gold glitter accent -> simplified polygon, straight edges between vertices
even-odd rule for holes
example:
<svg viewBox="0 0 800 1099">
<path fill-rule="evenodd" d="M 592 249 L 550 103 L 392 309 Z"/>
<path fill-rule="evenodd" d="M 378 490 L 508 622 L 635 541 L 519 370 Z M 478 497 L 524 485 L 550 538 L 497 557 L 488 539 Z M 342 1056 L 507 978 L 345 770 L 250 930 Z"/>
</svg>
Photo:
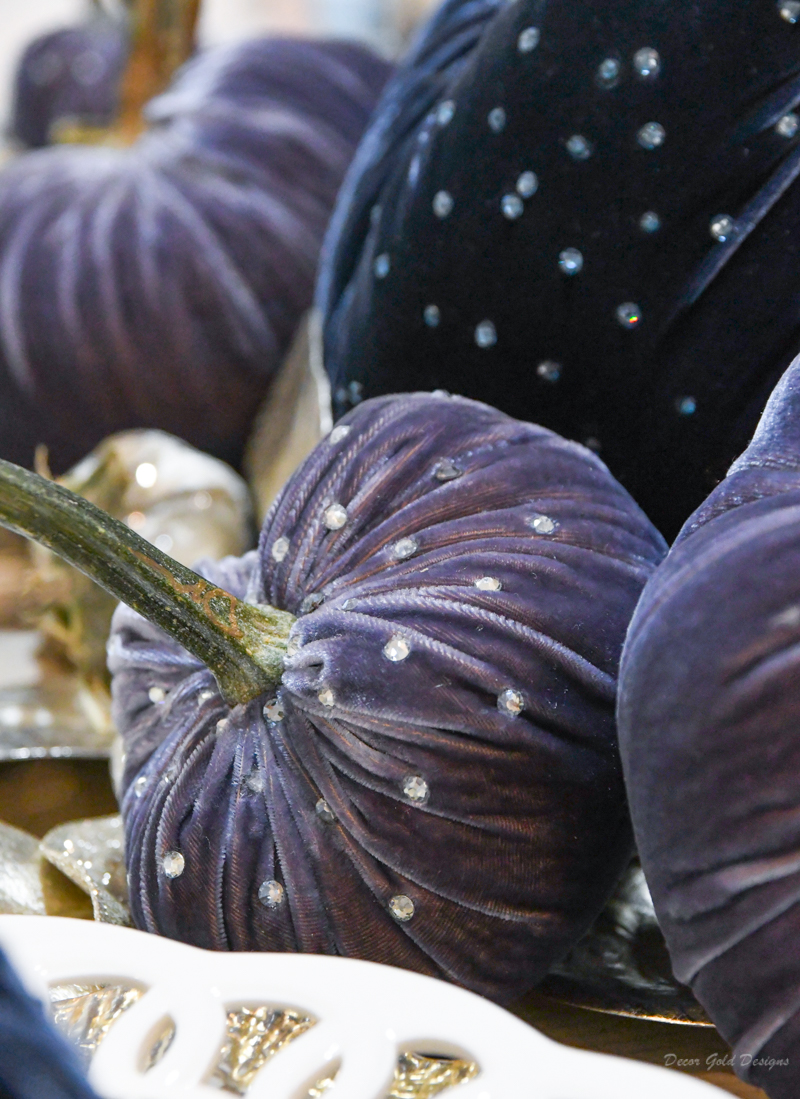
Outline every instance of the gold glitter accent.
<svg viewBox="0 0 800 1099">
<path fill-rule="evenodd" d="M 316 1020 L 291 1009 L 279 1009 L 263 1006 L 256 1008 L 243 1007 L 228 1012 L 226 1037 L 217 1062 L 207 1082 L 212 1085 L 236 1095 L 244 1095 L 265 1063 L 292 1041 L 315 1025 Z"/>
<path fill-rule="evenodd" d="M 335 1070 L 316 1082 L 303 1097 L 303 1099 L 321 1099 L 325 1092 L 333 1086 L 338 1070 L 338 1066 Z"/>
<path fill-rule="evenodd" d="M 477 1063 L 460 1059 L 433 1057 L 408 1051 L 400 1055 L 396 1069 L 394 1081 L 386 1099 L 430 1099 L 448 1088 L 470 1081 L 478 1075 L 479 1069 Z"/>
<path fill-rule="evenodd" d="M 86 1068 L 101 1042 L 117 1019 L 144 995 L 143 989 L 134 985 L 77 983 L 52 985 L 50 991 L 52 1018 L 57 1028 L 68 1041 L 75 1046 L 83 1063 Z"/>
</svg>

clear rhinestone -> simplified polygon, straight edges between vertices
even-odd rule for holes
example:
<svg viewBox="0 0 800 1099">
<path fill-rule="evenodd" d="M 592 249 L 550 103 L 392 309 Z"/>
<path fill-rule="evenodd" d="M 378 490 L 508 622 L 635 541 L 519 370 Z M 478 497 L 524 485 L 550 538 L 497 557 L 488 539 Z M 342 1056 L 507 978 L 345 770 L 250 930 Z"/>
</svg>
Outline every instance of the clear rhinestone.
<svg viewBox="0 0 800 1099">
<path fill-rule="evenodd" d="M 329 506 L 324 513 L 324 524 L 330 530 L 337 530 L 342 528 L 347 523 L 348 515 L 345 507 L 340 504 L 336 503 Z"/>
<path fill-rule="evenodd" d="M 446 218 L 451 212 L 454 205 L 454 201 L 451 194 L 445 190 L 440 190 L 435 194 L 432 204 L 434 214 L 441 219 Z"/>
<path fill-rule="evenodd" d="M 302 600 L 299 610 L 301 616 L 311 613 L 319 607 L 325 602 L 325 596 L 321 593 L 311 593 Z"/>
<path fill-rule="evenodd" d="M 476 326 L 474 337 L 476 345 L 484 350 L 493 347 L 497 341 L 497 335 L 495 327 L 492 321 L 488 320 L 484 320 Z"/>
<path fill-rule="evenodd" d="M 381 279 L 385 278 L 389 274 L 391 263 L 388 253 L 382 253 L 375 258 L 373 270 L 376 278 Z"/>
<path fill-rule="evenodd" d="M 562 367 L 558 362 L 551 360 L 546 360 L 539 363 L 536 368 L 536 373 L 538 377 L 545 381 L 552 383 L 557 382 L 560 377 Z"/>
<path fill-rule="evenodd" d="M 521 198 L 516 194 L 510 193 L 504 195 L 501 199 L 501 210 L 503 215 L 510 220 L 514 220 L 520 217 L 524 211 L 524 206 Z"/>
<path fill-rule="evenodd" d="M 661 221 L 659 215 L 653 211 L 647 211 L 640 216 L 639 225 L 642 231 L 649 234 L 657 232 L 661 226 Z"/>
<path fill-rule="evenodd" d="M 498 697 L 497 703 L 498 709 L 502 712 L 515 716 L 522 712 L 524 708 L 524 696 L 518 691 L 507 687 Z"/>
<path fill-rule="evenodd" d="M 335 816 L 332 810 L 326 800 L 321 798 L 316 802 L 315 811 L 318 817 L 325 823 L 331 823 L 335 820 Z"/>
<path fill-rule="evenodd" d="M 778 10 L 781 17 L 790 24 L 796 24 L 800 19 L 800 0 L 783 0 L 778 5 Z"/>
<path fill-rule="evenodd" d="M 502 589 L 502 584 L 500 580 L 494 577 L 488 576 L 484 576 L 475 580 L 475 587 L 483 591 L 498 591 Z"/>
<path fill-rule="evenodd" d="M 266 702 L 263 708 L 263 713 L 266 719 L 273 723 L 281 722 L 286 714 L 282 704 L 276 697 Z"/>
<path fill-rule="evenodd" d="M 734 219 L 728 215 L 724 214 L 719 214 L 712 218 L 710 222 L 709 229 L 711 236 L 719 242 L 724 242 L 728 240 L 734 232 L 735 226 Z"/>
<path fill-rule="evenodd" d="M 414 555 L 418 549 L 418 542 L 412 537 L 404 537 L 397 541 L 392 547 L 392 552 L 394 556 L 401 559 L 405 559 Z"/>
<path fill-rule="evenodd" d="M 691 396 L 684 396 L 676 400 L 676 408 L 680 415 L 688 416 L 694 414 L 697 407 L 697 403 L 695 398 Z"/>
<path fill-rule="evenodd" d="M 285 892 L 283 885 L 272 878 L 271 880 L 265 880 L 260 886 L 258 892 L 258 897 L 261 904 L 270 909 L 274 909 L 281 905 L 284 900 Z"/>
<path fill-rule="evenodd" d="M 596 82 L 599 87 L 608 89 L 616 86 L 619 82 L 621 71 L 621 63 L 615 58 L 606 58 L 599 64 L 596 74 Z"/>
<path fill-rule="evenodd" d="M 157 467 L 152 463 L 148 462 L 144 462 L 139 464 L 136 468 L 134 476 L 138 485 L 143 488 L 150 488 L 154 486 L 158 478 L 158 472 Z"/>
<path fill-rule="evenodd" d="M 329 687 L 319 692 L 318 697 L 319 702 L 325 707 L 330 708 L 334 706 L 335 702 L 335 697 L 334 693 Z"/>
<path fill-rule="evenodd" d="M 429 304 L 424 308 L 423 317 L 425 324 L 429 327 L 433 328 L 438 326 L 440 322 L 440 311 L 438 306 L 434 304 Z"/>
<path fill-rule="evenodd" d="M 352 429 L 350 425 L 339 425 L 334 427 L 329 436 L 329 442 L 332 444 L 337 444 L 349 435 Z"/>
<path fill-rule="evenodd" d="M 775 126 L 775 131 L 781 136 L 788 139 L 795 137 L 800 126 L 800 120 L 795 112 L 789 112 L 778 120 Z"/>
<path fill-rule="evenodd" d="M 582 161 L 587 159 L 592 155 L 593 149 L 591 142 L 585 137 L 579 134 L 574 134 L 567 139 L 566 144 L 567 151 L 572 158 L 577 161 Z"/>
<path fill-rule="evenodd" d="M 516 184 L 516 192 L 523 198 L 529 198 L 533 196 L 538 189 L 539 182 L 536 173 L 532 171 L 524 171 L 518 178 Z"/>
<path fill-rule="evenodd" d="M 434 478 L 443 483 L 456 479 L 462 475 L 463 470 L 449 458 L 444 458 L 436 462 L 432 470 Z"/>
<path fill-rule="evenodd" d="M 266 784 L 263 773 L 257 768 L 253 768 L 247 776 L 245 782 L 246 786 L 252 793 L 259 794 L 263 792 Z"/>
<path fill-rule="evenodd" d="M 657 50 L 651 47 L 644 47 L 635 52 L 633 59 L 633 67 L 637 76 L 644 80 L 655 78 L 659 73 L 661 69 L 661 61 L 660 56 Z"/>
<path fill-rule="evenodd" d="M 582 270 L 584 262 L 582 254 L 578 249 L 571 247 L 562 251 L 559 255 L 558 266 L 563 273 L 571 276 L 577 274 Z"/>
<path fill-rule="evenodd" d="M 133 782 L 133 790 L 134 794 L 137 798 L 141 797 L 147 785 L 148 781 L 146 775 L 141 775 Z"/>
<path fill-rule="evenodd" d="M 631 329 L 637 326 L 641 321 L 641 311 L 636 303 L 626 302 L 619 305 L 614 312 L 617 320 L 623 327 Z"/>
<path fill-rule="evenodd" d="M 436 113 L 437 122 L 440 126 L 444 126 L 448 125 L 454 116 L 455 112 L 455 102 L 450 99 L 441 102 L 438 106 Z"/>
<path fill-rule="evenodd" d="M 538 514 L 531 517 L 527 522 L 535 532 L 539 534 L 549 535 L 555 532 L 558 528 L 558 523 L 550 517 L 545 515 Z"/>
<path fill-rule="evenodd" d="M 403 792 L 408 799 L 413 802 L 419 804 L 424 802 L 428 799 L 429 793 L 429 787 L 427 781 L 419 775 L 410 775 L 403 780 Z"/>
<path fill-rule="evenodd" d="M 212 506 L 213 500 L 211 494 L 205 490 L 200 490 L 194 494 L 192 501 L 194 508 L 201 511 L 207 510 Z"/>
<path fill-rule="evenodd" d="M 302 644 L 298 637 L 290 637 L 287 642 L 286 651 L 287 656 L 294 656 L 300 651 Z"/>
<path fill-rule="evenodd" d="M 159 703 L 163 703 L 166 697 L 166 693 L 164 689 L 159 687 L 151 687 L 148 691 L 148 697 L 151 703 L 157 704 Z"/>
<path fill-rule="evenodd" d="M 489 113 L 487 117 L 488 124 L 493 133 L 498 134 L 504 130 L 506 123 L 506 111 L 501 107 L 495 107 Z"/>
<path fill-rule="evenodd" d="M 198 694 L 198 702 L 203 703 L 215 697 L 216 693 L 213 689 L 205 689 Z"/>
<path fill-rule="evenodd" d="M 184 857 L 179 851 L 170 851 L 162 857 L 162 867 L 165 874 L 168 878 L 173 879 L 180 877 L 183 873 L 185 868 L 185 862 Z"/>
<path fill-rule="evenodd" d="M 652 150 L 661 146 L 665 142 L 666 132 L 663 126 L 657 122 L 651 121 L 642 126 L 637 133 L 637 142 L 643 149 Z"/>
<path fill-rule="evenodd" d="M 271 549 L 271 555 L 274 560 L 279 563 L 283 561 L 289 552 L 290 544 L 286 537 L 280 537 L 273 542 Z"/>
<path fill-rule="evenodd" d="M 392 897 L 389 903 L 390 910 L 395 919 L 401 922 L 407 922 L 414 916 L 415 908 L 413 901 L 408 896 L 400 894 Z"/>
<path fill-rule="evenodd" d="M 341 605 L 341 609 L 345 611 L 349 611 L 354 610 L 357 604 L 355 599 L 351 598 L 347 598 Z"/>
<path fill-rule="evenodd" d="M 540 41 L 540 31 L 538 27 L 530 26 L 523 29 L 520 33 L 517 40 L 517 49 L 522 54 L 526 54 L 532 52 L 538 45 Z"/>
<path fill-rule="evenodd" d="M 393 662 L 401 662 L 407 658 L 411 650 L 409 645 L 405 638 L 399 635 L 393 635 L 383 648 L 383 653 L 386 658 Z"/>
</svg>

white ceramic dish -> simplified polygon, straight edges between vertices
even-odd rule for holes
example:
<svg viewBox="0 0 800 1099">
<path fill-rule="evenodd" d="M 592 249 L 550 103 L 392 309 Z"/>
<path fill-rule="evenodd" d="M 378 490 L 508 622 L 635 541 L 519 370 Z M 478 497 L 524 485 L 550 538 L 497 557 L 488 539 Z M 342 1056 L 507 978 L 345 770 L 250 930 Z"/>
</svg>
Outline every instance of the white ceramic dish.
<svg viewBox="0 0 800 1099">
<path fill-rule="evenodd" d="M 134 985 L 141 997 L 112 1023 L 91 1060 L 90 1081 L 105 1099 L 209 1099 L 220 1090 L 207 1082 L 224 1043 L 229 1011 L 260 1006 L 294 1008 L 316 1023 L 284 1047 L 261 1068 L 243 1092 L 250 1099 L 303 1099 L 331 1065 L 341 1063 L 333 1083 L 325 1091 L 325 1099 L 384 1099 L 391 1087 L 399 1052 L 408 1051 L 464 1058 L 480 1066 L 476 1077 L 444 1093 L 462 1099 L 711 1099 L 719 1091 L 687 1076 L 637 1062 L 562 1047 L 492 1003 L 453 986 L 403 970 L 342 958 L 278 954 L 225 954 L 210 952 L 130 929 L 78 920 L 27 916 L 0 916 L 0 941 L 32 992 L 48 1001 L 55 985 Z M 143 1067 L 167 1018 L 174 1024 L 174 1037 L 160 1060 L 144 1072 Z"/>
</svg>

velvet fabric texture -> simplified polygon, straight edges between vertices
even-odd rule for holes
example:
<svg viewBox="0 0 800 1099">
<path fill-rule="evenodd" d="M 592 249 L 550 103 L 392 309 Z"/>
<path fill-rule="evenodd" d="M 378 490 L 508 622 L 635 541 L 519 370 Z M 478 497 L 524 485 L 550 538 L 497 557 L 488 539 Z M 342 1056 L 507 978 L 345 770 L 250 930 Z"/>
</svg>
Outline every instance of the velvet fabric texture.
<svg viewBox="0 0 800 1099">
<path fill-rule="evenodd" d="M 319 247 L 342 178 L 390 68 L 387 63 L 357 44 L 262 38 L 199 55 L 181 71 L 171 91 L 149 104 L 150 130 L 130 149 L 59 146 L 22 155 L 0 174 L 0 456 L 30 466 L 36 443 L 48 444 L 54 473 L 65 470 L 111 432 L 142 426 L 161 428 L 237 466 L 254 416 L 312 294 Z"/>
<path fill-rule="evenodd" d="M 446 0 L 386 90 L 341 192 L 325 250 L 317 297 L 325 318 L 325 356 L 340 411 L 361 396 L 439 386 L 484 401 L 593 447 L 669 539 L 746 445 L 773 386 L 800 347 L 797 300 L 800 146 L 795 106 L 800 98 L 800 20 L 792 3 L 667 0 Z"/>
<path fill-rule="evenodd" d="M 624 631 L 643 584 L 664 553 L 662 539 L 594 454 L 545 430 L 465 399 L 422 394 L 368 401 L 348 416 L 295 473 L 265 520 L 258 551 L 201 567 L 204 575 L 232 593 L 298 614 L 277 696 L 227 710 L 207 669 L 127 607 L 117 610 L 109 645 L 114 717 L 126 750 L 122 800 L 132 911 L 136 926 L 208 948 L 315 952 L 364 958 L 450 979 L 498 1000 L 510 1000 L 538 981 L 594 919 L 630 855 L 630 834 L 614 729 L 616 672 Z M 167 692 L 162 704 L 148 701 L 153 685 Z"/>
<path fill-rule="evenodd" d="M 116 21 L 98 17 L 81 26 L 61 29 L 35 39 L 24 51 L 14 77 L 13 105 L 10 129 L 12 137 L 25 146 L 38 149 L 50 143 L 59 124 L 77 121 L 87 125 L 107 126 L 111 122 L 117 105 L 119 84 L 127 52 L 127 38 L 124 27 Z"/>
<path fill-rule="evenodd" d="M 637 845 L 678 979 L 689 984 L 733 1049 L 738 1074 L 766 1090 L 771 1099 L 795 1099 L 800 1089 L 800 969 L 796 946 L 800 929 L 800 836 L 797 819 L 800 790 L 800 622 L 800 358 L 791 365 L 769 402 L 752 443 L 701 509 L 687 523 L 671 552 L 645 589 L 630 628 L 620 672 L 619 733 Z"/>
<path fill-rule="evenodd" d="M 47 1021 L 41 1004 L 26 992 L 4 954 L 0 951 L 0 1096 L 4 1099 L 97 1099 L 82 1073 L 74 1050 L 68 1046 Z"/>
</svg>

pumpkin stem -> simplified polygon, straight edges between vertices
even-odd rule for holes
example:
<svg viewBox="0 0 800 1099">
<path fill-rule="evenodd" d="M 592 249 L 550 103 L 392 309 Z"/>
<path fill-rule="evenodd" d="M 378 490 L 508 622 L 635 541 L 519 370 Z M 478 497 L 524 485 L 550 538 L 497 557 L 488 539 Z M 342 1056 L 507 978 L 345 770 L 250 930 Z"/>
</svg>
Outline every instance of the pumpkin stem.
<svg viewBox="0 0 800 1099">
<path fill-rule="evenodd" d="M 295 618 L 291 614 L 266 606 L 248 604 L 209 582 L 157 549 L 122 523 L 67 488 L 0 459 L 0 525 L 40 543 L 89 576 L 113 596 L 132 607 L 205 663 L 217 680 L 223 697 L 232 706 L 274 689 L 280 681 L 288 635 Z"/>
</svg>

